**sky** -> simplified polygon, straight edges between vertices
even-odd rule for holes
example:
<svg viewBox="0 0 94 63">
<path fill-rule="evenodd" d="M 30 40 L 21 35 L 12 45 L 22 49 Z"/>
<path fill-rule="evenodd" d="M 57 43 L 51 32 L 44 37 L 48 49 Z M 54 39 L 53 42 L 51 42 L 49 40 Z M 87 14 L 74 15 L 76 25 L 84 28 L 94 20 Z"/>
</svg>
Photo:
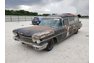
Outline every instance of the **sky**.
<svg viewBox="0 0 94 63">
<path fill-rule="evenodd" d="M 5 0 L 5 9 L 16 10 L 24 10 L 33 12 L 37 12 L 41 14 L 44 13 L 50 13 L 50 14 L 54 13 L 58 14 L 69 13 L 78 14 L 85 15 L 89 15 L 89 1 L 87 0 Z"/>
</svg>

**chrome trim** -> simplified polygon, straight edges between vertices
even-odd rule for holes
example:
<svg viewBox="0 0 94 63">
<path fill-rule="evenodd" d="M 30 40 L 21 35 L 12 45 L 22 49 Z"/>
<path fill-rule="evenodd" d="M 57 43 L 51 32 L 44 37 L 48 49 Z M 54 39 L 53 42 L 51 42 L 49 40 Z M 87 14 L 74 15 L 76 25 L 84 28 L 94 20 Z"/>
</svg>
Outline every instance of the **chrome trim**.
<svg viewBox="0 0 94 63">
<path fill-rule="evenodd" d="M 39 45 L 35 44 L 22 41 L 22 43 L 24 43 L 28 45 L 30 45 L 36 50 L 42 50 L 46 48 L 48 44 L 49 43 L 42 44 L 44 45 Z"/>
</svg>

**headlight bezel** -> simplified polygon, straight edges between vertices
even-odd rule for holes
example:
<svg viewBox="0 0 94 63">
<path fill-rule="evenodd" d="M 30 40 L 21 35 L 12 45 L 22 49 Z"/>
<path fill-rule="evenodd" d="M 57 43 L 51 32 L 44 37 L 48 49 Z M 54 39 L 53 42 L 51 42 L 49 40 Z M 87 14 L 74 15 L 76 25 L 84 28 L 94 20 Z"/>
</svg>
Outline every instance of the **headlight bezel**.
<svg viewBox="0 0 94 63">
<path fill-rule="evenodd" d="M 19 35 L 15 32 L 12 33 L 16 36 Z"/>
<path fill-rule="evenodd" d="M 32 36 L 32 41 L 37 43 L 38 45 L 41 41 L 40 38 L 37 36 Z"/>
</svg>

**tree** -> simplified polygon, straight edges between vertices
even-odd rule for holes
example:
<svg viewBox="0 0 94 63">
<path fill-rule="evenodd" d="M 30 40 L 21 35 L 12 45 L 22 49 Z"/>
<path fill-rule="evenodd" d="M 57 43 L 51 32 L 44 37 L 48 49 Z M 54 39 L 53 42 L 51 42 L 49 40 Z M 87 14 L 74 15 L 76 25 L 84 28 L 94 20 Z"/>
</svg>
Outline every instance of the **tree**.
<svg viewBox="0 0 94 63">
<path fill-rule="evenodd" d="M 49 16 L 51 14 L 43 14 L 43 16 Z"/>
<path fill-rule="evenodd" d="M 34 16 L 38 16 L 38 13 L 36 12 L 31 12 L 23 10 L 5 10 L 5 15 L 29 15 Z M 40 16 L 49 16 L 51 14 L 43 14 Z"/>
<path fill-rule="evenodd" d="M 81 17 L 81 15 L 79 14 L 76 16 Z"/>
</svg>

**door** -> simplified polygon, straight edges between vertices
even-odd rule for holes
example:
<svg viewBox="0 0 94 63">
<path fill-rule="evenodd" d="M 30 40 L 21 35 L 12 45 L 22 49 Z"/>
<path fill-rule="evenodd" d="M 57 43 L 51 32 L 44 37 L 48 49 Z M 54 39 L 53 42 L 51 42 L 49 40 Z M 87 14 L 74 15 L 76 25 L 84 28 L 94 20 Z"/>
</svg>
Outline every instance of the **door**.
<svg viewBox="0 0 94 63">
<path fill-rule="evenodd" d="M 64 25 L 63 26 L 63 21 L 64 20 L 60 19 L 60 22 L 59 22 L 57 30 L 55 31 L 57 36 L 57 41 L 60 42 L 65 38 L 66 38 L 66 33 L 67 35 L 66 31 L 67 31 Z"/>
<path fill-rule="evenodd" d="M 75 17 L 74 16 L 70 16 L 69 18 L 68 16 L 69 28 L 69 33 L 70 35 L 74 34 L 76 27 L 76 23 L 74 19 Z"/>
<path fill-rule="evenodd" d="M 70 28 L 68 20 L 68 17 L 65 17 L 63 21 L 63 26 L 66 31 L 65 30 L 66 34 L 66 36 L 67 38 L 70 34 Z"/>
</svg>

